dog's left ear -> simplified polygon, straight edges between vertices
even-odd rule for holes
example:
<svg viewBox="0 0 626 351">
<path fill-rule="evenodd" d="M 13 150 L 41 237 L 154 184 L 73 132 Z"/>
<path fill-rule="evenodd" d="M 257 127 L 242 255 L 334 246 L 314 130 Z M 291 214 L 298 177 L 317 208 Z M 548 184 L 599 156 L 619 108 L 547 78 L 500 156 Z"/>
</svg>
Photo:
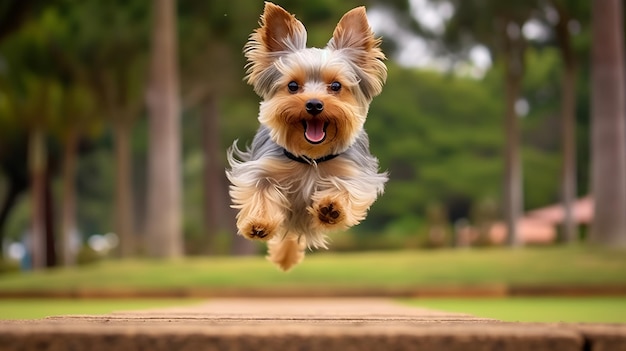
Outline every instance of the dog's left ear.
<svg viewBox="0 0 626 351">
<path fill-rule="evenodd" d="M 381 38 L 376 38 L 368 22 L 365 7 L 358 7 L 346 13 L 341 19 L 333 32 L 333 36 L 328 43 L 327 48 L 334 50 L 344 50 L 349 59 L 353 61 L 362 71 L 360 75 L 362 88 L 367 97 L 370 98 L 380 93 L 387 76 L 386 67 L 383 62 L 385 56 L 379 47 L 381 42 Z"/>
</svg>

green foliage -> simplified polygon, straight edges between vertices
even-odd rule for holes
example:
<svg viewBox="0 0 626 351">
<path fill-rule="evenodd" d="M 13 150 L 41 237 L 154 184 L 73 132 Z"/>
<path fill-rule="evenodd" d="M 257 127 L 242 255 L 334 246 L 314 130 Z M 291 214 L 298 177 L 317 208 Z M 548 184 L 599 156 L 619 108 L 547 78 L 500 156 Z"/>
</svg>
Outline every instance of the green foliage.
<svg viewBox="0 0 626 351">
<path fill-rule="evenodd" d="M 560 191 L 561 159 L 560 153 L 561 147 L 561 120 L 559 104 L 560 90 L 561 63 L 558 51 L 552 47 L 542 49 L 527 49 L 526 54 L 526 63 L 528 68 L 523 81 L 523 95 L 531 107 L 528 115 L 523 117 L 523 142 L 524 147 L 522 156 L 523 166 L 525 204 L 527 208 L 534 208 L 559 201 Z"/>
<path fill-rule="evenodd" d="M 383 92 L 372 104 L 366 128 L 370 135 L 371 148 L 381 161 L 382 168 L 390 172 L 390 180 L 385 195 L 374 205 L 367 223 L 374 226 L 376 221 L 384 223 L 393 218 L 401 218 L 407 215 L 424 217 L 427 203 L 442 202 L 449 206 L 457 198 L 468 199 L 491 197 L 498 195 L 501 170 L 500 150 L 502 142 L 500 117 L 501 103 L 492 97 L 489 88 L 479 81 L 431 72 L 403 69 L 390 64 L 388 83 Z"/>
</svg>

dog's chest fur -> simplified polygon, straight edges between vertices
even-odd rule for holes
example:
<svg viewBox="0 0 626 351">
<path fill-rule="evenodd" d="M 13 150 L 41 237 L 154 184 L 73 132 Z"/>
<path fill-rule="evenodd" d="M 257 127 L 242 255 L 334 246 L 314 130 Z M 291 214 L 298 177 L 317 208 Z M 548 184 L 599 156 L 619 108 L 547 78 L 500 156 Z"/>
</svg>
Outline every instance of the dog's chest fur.
<svg viewBox="0 0 626 351">
<path fill-rule="evenodd" d="M 312 202 L 312 197 L 318 190 L 338 187 L 336 182 L 341 179 L 347 179 L 357 176 L 358 171 L 353 160 L 343 154 L 330 160 L 322 162 L 302 163 L 291 160 L 285 154 L 283 148 L 276 144 L 270 139 L 266 129 L 262 127 L 257 134 L 249 151 L 252 160 L 259 163 L 259 171 L 264 173 L 260 178 L 266 180 L 266 186 L 275 186 L 285 196 L 286 204 L 286 213 L 290 229 L 307 236 L 311 234 L 309 208 Z"/>
</svg>

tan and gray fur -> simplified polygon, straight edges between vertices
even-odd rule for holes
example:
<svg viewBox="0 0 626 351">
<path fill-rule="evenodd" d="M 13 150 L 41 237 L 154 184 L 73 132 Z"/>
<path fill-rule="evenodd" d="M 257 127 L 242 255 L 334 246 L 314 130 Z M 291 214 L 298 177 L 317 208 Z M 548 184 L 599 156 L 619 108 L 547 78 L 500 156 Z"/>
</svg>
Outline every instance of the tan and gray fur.
<svg viewBox="0 0 626 351">
<path fill-rule="evenodd" d="M 370 154 L 368 137 L 363 127 L 372 98 L 380 93 L 387 75 L 383 52 L 379 49 L 380 40 L 375 37 L 367 21 L 365 9 L 360 6 L 346 13 L 337 24 L 332 37 L 325 48 L 306 48 L 307 34 L 304 25 L 281 7 L 267 2 L 260 21 L 260 27 L 252 33 L 244 49 L 248 62 L 246 79 L 262 99 L 259 112 L 260 127 L 247 151 L 238 150 L 235 142 L 228 152 L 230 192 L 234 208 L 238 210 L 237 219 L 238 233 L 249 239 L 268 241 L 269 259 L 285 271 L 301 261 L 306 247 L 326 247 L 326 234 L 331 231 L 345 229 L 355 225 L 365 218 L 369 208 L 383 191 L 387 177 L 386 173 L 379 173 L 378 160 Z"/>
</svg>

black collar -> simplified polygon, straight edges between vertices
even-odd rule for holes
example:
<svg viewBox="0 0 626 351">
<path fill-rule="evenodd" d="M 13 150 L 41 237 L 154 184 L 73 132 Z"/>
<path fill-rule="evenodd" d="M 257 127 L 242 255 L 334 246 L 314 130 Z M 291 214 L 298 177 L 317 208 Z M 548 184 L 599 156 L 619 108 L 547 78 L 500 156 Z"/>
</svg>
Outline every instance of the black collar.
<svg viewBox="0 0 626 351">
<path fill-rule="evenodd" d="M 299 156 L 301 157 L 296 156 L 285 149 L 283 149 L 284 151 L 285 156 L 294 161 L 305 164 L 310 164 L 319 163 L 333 159 L 338 156 L 340 155 L 337 154 L 333 154 L 324 156 L 316 159 L 312 159 L 305 156 Z"/>
</svg>

